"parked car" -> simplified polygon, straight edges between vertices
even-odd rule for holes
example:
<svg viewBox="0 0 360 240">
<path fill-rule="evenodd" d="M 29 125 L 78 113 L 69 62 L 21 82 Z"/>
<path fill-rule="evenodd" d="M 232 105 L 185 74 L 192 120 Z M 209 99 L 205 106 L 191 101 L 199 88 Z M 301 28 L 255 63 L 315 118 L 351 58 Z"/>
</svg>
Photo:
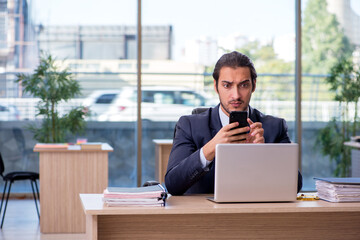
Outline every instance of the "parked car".
<svg viewBox="0 0 360 240">
<path fill-rule="evenodd" d="M 0 105 L 0 121 L 15 121 L 20 120 L 20 114 L 16 106 L 12 105 Z"/>
<path fill-rule="evenodd" d="M 96 90 L 85 99 L 82 105 L 89 111 L 90 115 L 90 119 L 96 120 L 96 118 L 107 110 L 108 108 L 114 101 L 122 92 L 121 90 Z"/>
<path fill-rule="evenodd" d="M 209 106 L 214 106 L 214 100 L 210 98 L 204 93 L 184 88 L 170 87 L 142 87 L 142 118 L 154 121 L 176 121 L 181 115 L 190 114 L 194 107 Z M 137 89 L 133 87 L 125 87 L 119 90 L 99 90 L 95 91 L 84 101 L 83 105 L 89 108 L 91 115 L 90 120 L 106 121 L 136 121 L 137 105 Z"/>
</svg>

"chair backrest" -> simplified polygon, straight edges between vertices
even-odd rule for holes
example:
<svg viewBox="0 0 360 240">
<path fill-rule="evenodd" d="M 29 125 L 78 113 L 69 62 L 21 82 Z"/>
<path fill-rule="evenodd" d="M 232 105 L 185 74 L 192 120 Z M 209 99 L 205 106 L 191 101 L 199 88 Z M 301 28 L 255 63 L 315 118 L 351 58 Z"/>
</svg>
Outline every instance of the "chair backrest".
<svg viewBox="0 0 360 240">
<path fill-rule="evenodd" d="M 199 114 L 203 112 L 204 112 L 210 108 L 196 108 L 192 110 L 192 114 Z"/>
<path fill-rule="evenodd" d="M 210 108 L 196 108 L 192 110 L 192 115 L 196 114 L 200 114 L 200 113 L 204 112 Z M 176 127 L 175 125 L 173 138 L 175 138 L 176 131 Z"/>
<path fill-rule="evenodd" d="M 0 152 L 0 176 L 4 177 L 3 176 L 3 173 L 5 169 L 4 167 L 4 163 Z"/>
</svg>

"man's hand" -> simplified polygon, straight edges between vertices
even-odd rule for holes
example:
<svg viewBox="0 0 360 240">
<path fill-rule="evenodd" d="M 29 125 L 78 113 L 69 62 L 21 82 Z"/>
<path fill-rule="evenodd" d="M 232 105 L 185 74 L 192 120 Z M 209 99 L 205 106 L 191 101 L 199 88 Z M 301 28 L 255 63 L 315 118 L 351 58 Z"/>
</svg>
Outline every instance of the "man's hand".
<svg viewBox="0 0 360 240">
<path fill-rule="evenodd" d="M 260 122 L 255 122 L 255 123 L 250 120 L 250 118 L 247 119 L 247 120 L 250 126 L 250 132 L 248 135 L 247 139 L 247 143 L 262 143 L 266 142 L 264 140 L 263 134 L 264 136 L 264 130 L 262 127 L 262 123 Z"/>
<path fill-rule="evenodd" d="M 203 152 L 205 157 L 208 161 L 212 161 L 214 159 L 215 155 L 215 150 L 216 144 L 225 143 L 245 143 L 250 139 L 249 135 L 245 132 L 251 131 L 251 127 L 238 128 L 234 128 L 239 125 L 238 121 L 233 123 L 229 124 L 220 129 L 220 131 L 215 135 L 213 139 L 208 142 L 203 148 Z"/>
</svg>

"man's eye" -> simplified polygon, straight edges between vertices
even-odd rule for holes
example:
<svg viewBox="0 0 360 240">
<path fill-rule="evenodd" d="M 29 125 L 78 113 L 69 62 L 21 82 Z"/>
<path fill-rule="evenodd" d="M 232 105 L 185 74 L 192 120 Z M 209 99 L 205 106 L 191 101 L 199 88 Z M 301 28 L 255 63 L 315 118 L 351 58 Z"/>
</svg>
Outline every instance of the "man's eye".
<svg viewBox="0 0 360 240">
<path fill-rule="evenodd" d="M 242 88 L 248 88 L 249 87 L 249 83 L 244 83 L 239 86 Z"/>
<path fill-rule="evenodd" d="M 224 84 L 223 85 L 224 88 L 228 88 L 229 86 L 230 85 L 226 83 Z"/>
</svg>

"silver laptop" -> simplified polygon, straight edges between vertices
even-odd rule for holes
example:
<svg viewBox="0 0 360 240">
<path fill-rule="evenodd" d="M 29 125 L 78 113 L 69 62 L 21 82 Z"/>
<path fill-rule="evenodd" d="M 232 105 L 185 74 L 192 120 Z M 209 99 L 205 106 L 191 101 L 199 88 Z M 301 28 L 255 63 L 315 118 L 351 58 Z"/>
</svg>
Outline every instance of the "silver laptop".
<svg viewBox="0 0 360 240">
<path fill-rule="evenodd" d="M 295 201 L 297 196 L 298 162 L 298 144 L 218 144 L 216 148 L 215 173 L 215 185 L 213 202 L 272 202 Z"/>
</svg>

